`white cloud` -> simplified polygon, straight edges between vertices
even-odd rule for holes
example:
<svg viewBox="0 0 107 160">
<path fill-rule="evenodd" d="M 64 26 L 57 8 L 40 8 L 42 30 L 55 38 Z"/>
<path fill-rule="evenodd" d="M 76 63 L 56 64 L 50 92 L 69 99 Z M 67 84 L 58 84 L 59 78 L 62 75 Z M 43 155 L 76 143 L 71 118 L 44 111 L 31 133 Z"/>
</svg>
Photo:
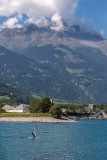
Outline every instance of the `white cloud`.
<svg viewBox="0 0 107 160">
<path fill-rule="evenodd" d="M 35 18 L 31 17 L 29 18 L 24 22 L 25 24 L 30 23 L 36 24 L 37 25 L 41 25 L 39 24 L 44 23 L 44 27 L 45 25 L 46 27 L 48 22 L 45 17 Z"/>
<path fill-rule="evenodd" d="M 58 30 L 63 30 L 63 24 L 61 18 L 62 17 L 57 14 L 59 13 L 57 13 L 53 15 L 51 19 L 52 23 L 51 29 L 53 30 L 60 31 Z"/>
<path fill-rule="evenodd" d="M 69 18 L 75 14 L 75 10 L 78 4 L 78 1 L 80 0 L 0 0 L 0 16 L 9 16 L 16 13 L 16 12 L 21 13 L 25 13 L 28 17 L 30 16 L 35 17 L 51 16 L 55 14 L 56 12 L 62 17 L 64 17 L 64 19 L 68 19 Z"/>
<path fill-rule="evenodd" d="M 72 17 L 74 17 L 76 10 L 76 9 L 78 5 L 78 2 L 81 0 L 55 0 L 55 3 L 57 7 L 57 13 L 63 18 L 61 19 L 68 22 L 72 22 Z"/>
<path fill-rule="evenodd" d="M 10 18 L 2 24 L 1 28 L 3 29 L 4 28 L 13 28 L 18 27 L 18 28 L 22 26 L 19 24 L 18 23 L 18 19 L 14 17 L 12 18 Z"/>
<path fill-rule="evenodd" d="M 89 20 L 87 23 L 84 17 L 80 20 L 75 17 L 75 13 L 78 6 L 78 4 L 80 0 L 0 0 L 0 16 L 5 16 L 9 18 L 7 21 L 2 24 L 3 29 L 5 27 L 13 28 L 16 27 L 21 27 L 19 22 L 25 20 L 24 24 L 29 23 L 33 23 L 37 25 L 40 25 L 43 21 L 44 25 L 47 25 L 48 23 L 46 17 L 48 17 L 53 23 L 53 25 L 51 27 L 51 29 L 56 30 L 56 31 L 63 30 L 63 25 L 62 21 L 72 24 L 79 24 L 82 26 L 84 26 L 83 29 L 91 30 L 92 28 L 92 21 Z M 23 14 L 25 14 L 27 18 L 28 19 L 24 19 L 23 17 Z M 13 18 L 10 18 L 10 16 L 12 17 L 13 15 Z M 102 30 L 101 33 L 103 34 Z"/>
<path fill-rule="evenodd" d="M 101 36 L 102 35 L 104 34 L 104 30 L 102 28 L 100 31 Z"/>
<path fill-rule="evenodd" d="M 62 28 L 61 19 L 67 22 L 72 22 L 72 20 L 75 14 L 76 9 L 78 5 L 79 0 L 0 0 L 0 16 L 4 16 L 9 17 L 17 13 L 20 20 L 22 20 L 22 14 L 23 14 L 27 15 L 28 19 L 28 22 L 36 23 L 40 23 L 42 20 L 46 22 L 45 18 L 42 17 L 48 17 L 54 19 L 51 17 L 55 17 L 55 15 L 59 16 L 59 21 L 58 19 L 56 23 L 57 25 L 57 29 L 59 24 L 59 28 Z"/>
<path fill-rule="evenodd" d="M 23 19 L 23 15 L 20 13 L 18 13 L 17 17 L 20 21 L 21 20 Z"/>
</svg>

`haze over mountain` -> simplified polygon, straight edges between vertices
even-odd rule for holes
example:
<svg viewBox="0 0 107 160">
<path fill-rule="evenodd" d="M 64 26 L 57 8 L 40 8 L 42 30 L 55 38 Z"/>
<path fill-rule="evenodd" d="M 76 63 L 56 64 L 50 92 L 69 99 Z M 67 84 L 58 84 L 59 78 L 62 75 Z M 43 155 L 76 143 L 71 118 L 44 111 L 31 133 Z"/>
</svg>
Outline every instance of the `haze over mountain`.
<svg viewBox="0 0 107 160">
<path fill-rule="evenodd" d="M 49 23 L 47 27 L 42 24 L 42 25 L 38 27 L 32 24 L 26 26 L 22 28 L 16 28 L 12 29 L 4 28 L 0 33 L 0 45 L 12 50 L 12 51 L 6 49 L 0 46 L 0 66 L 1 80 L 6 83 L 12 84 L 21 90 L 40 96 L 49 96 L 53 98 L 59 99 L 63 99 L 75 103 L 107 103 L 106 96 L 107 98 L 107 84 L 106 86 L 107 78 L 107 42 L 98 32 L 90 30 L 86 30 L 80 26 L 76 25 L 70 26 L 65 23 L 63 24 L 64 26 L 63 30 L 57 31 L 52 29 L 53 24 Z"/>
</svg>

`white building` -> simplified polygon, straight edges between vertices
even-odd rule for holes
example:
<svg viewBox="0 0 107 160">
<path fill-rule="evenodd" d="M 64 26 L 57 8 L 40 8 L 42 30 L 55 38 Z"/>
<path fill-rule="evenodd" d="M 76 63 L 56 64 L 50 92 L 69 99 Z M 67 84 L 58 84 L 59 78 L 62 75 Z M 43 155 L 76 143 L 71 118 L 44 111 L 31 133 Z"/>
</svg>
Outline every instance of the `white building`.
<svg viewBox="0 0 107 160">
<path fill-rule="evenodd" d="M 14 113 L 12 112 L 23 113 L 29 113 L 29 108 L 28 110 L 29 105 L 23 104 L 22 104 L 18 106 L 14 106 L 6 105 L 2 108 L 7 111 L 5 112 L 11 112 Z"/>
</svg>

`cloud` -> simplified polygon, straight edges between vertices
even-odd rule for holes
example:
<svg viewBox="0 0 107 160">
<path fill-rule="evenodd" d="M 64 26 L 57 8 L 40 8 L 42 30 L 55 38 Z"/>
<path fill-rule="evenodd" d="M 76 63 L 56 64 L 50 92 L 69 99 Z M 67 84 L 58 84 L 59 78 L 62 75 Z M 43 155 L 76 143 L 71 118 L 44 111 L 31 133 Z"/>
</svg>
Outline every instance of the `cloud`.
<svg viewBox="0 0 107 160">
<path fill-rule="evenodd" d="M 76 9 L 78 5 L 79 0 L 0 0 L 0 16 L 4 16 L 9 17 L 13 15 L 17 14 L 19 19 L 22 20 L 23 18 L 23 16 L 21 15 L 25 14 L 28 18 L 25 22 L 25 23 L 28 22 L 30 23 L 31 22 L 36 24 L 42 22 L 43 20 L 46 24 L 46 18 L 44 17 L 47 17 L 51 19 L 55 22 L 56 25 L 53 26 L 54 29 L 58 30 L 58 28 L 62 28 L 62 20 L 66 22 L 72 23 L 72 19 L 73 20 L 75 15 Z M 12 22 L 14 27 L 14 22 L 17 23 L 15 20 L 16 19 L 9 19 L 9 21 L 4 23 L 10 24 L 7 26 L 12 26 L 12 23 L 11 25 Z"/>
<path fill-rule="evenodd" d="M 104 30 L 102 28 L 100 31 L 101 36 L 102 35 L 104 34 Z"/>
<path fill-rule="evenodd" d="M 0 0 L 0 16 L 4 16 L 8 17 L 8 20 L 4 22 L 3 23 L 1 27 L 2 28 L 7 27 L 12 28 L 17 27 L 21 27 L 20 23 L 24 25 L 25 24 L 29 23 L 33 23 L 40 26 L 43 22 L 42 27 L 44 23 L 44 27 L 45 26 L 48 24 L 48 20 L 51 20 L 53 24 L 52 23 L 51 29 L 56 31 L 63 30 L 63 22 L 65 22 L 71 25 L 78 24 L 82 26 L 83 30 L 92 30 L 92 21 L 90 20 L 87 22 L 84 17 L 81 19 L 76 18 L 75 15 L 78 4 L 80 0 Z M 23 16 L 26 15 L 26 18 Z M 103 34 L 102 30 L 101 33 Z"/>
<path fill-rule="evenodd" d="M 76 9 L 78 6 L 78 4 L 80 0 L 55 0 L 56 7 L 57 9 L 57 13 L 63 18 L 61 19 L 67 22 L 70 22 L 71 24 L 72 20 L 72 19 L 75 15 Z"/>
<path fill-rule="evenodd" d="M 22 20 L 23 19 L 23 15 L 20 13 L 19 12 L 17 16 L 19 20 Z"/>
<path fill-rule="evenodd" d="M 4 22 L 0 28 L 2 29 L 5 28 L 13 28 L 17 27 L 20 28 L 21 26 L 22 25 L 18 24 L 19 20 L 15 17 L 11 18 L 8 19 L 8 20 Z"/>
<path fill-rule="evenodd" d="M 11 16 L 11 15 L 16 13 L 16 12 L 21 14 L 23 13 L 27 15 L 29 17 L 41 17 L 45 16 L 50 17 L 57 13 L 62 17 L 65 19 L 68 19 L 75 14 L 76 7 L 78 6 L 78 1 L 80 0 L 0 0 L 0 16 Z"/>
<path fill-rule="evenodd" d="M 57 13 L 53 15 L 51 19 L 52 23 L 53 21 L 51 28 L 53 30 L 58 31 L 61 30 L 59 31 L 63 30 L 63 24 L 61 18 L 62 17 L 57 14 L 59 13 Z"/>
<path fill-rule="evenodd" d="M 43 23 L 45 27 L 46 26 L 48 25 L 48 22 L 46 18 L 45 17 L 35 18 L 31 17 L 29 18 L 25 21 L 24 20 L 24 24 L 32 23 L 39 26 L 39 25 Z"/>
</svg>

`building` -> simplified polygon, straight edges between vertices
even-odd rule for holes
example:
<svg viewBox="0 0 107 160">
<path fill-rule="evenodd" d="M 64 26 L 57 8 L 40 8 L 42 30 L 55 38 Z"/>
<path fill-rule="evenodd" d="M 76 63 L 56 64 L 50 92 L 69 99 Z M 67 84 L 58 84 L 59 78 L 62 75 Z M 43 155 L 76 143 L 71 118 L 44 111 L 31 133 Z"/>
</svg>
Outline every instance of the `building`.
<svg viewBox="0 0 107 160">
<path fill-rule="evenodd" d="M 23 113 L 29 113 L 29 108 L 28 110 L 29 106 L 30 105 L 22 104 L 18 106 L 14 106 L 6 105 L 2 108 L 7 111 L 5 112 L 11 112 L 14 113 L 12 112 Z"/>
</svg>

